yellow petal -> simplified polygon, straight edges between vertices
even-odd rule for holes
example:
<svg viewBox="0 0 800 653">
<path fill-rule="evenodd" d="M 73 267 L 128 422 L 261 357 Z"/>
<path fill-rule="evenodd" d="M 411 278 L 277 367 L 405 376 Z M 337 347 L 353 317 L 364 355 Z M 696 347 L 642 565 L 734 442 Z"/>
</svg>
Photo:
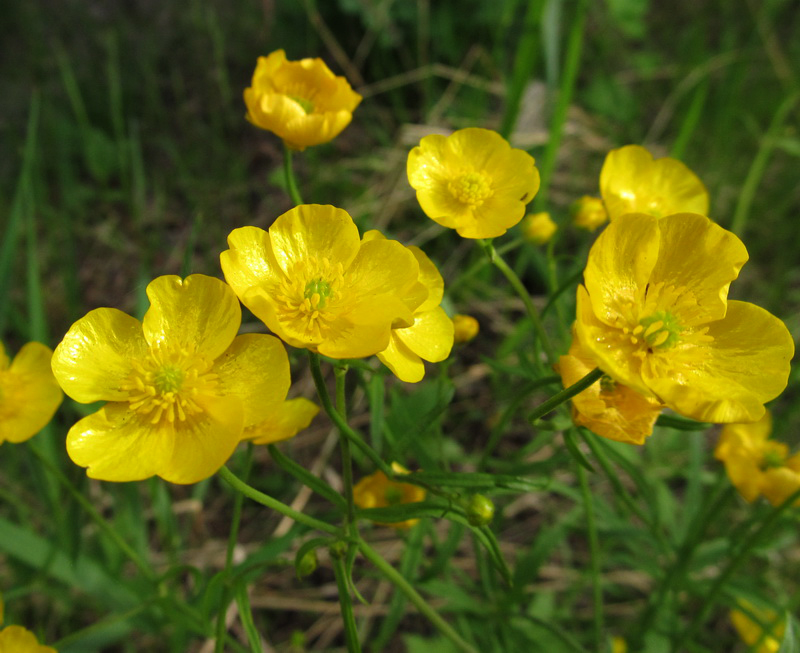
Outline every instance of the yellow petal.
<svg viewBox="0 0 800 653">
<path fill-rule="evenodd" d="M 416 311 L 419 312 L 429 311 L 439 306 L 443 297 L 444 291 L 444 281 L 437 267 L 421 249 L 415 246 L 411 246 L 407 248 L 414 254 L 419 266 L 419 281 L 427 290 L 427 296 L 425 301 L 416 306 Z"/>
<path fill-rule="evenodd" d="M 709 324 L 708 334 L 714 340 L 704 346 L 677 348 L 671 353 L 672 369 L 670 374 L 655 376 L 647 365 L 641 369 L 646 385 L 668 406 L 677 412 L 697 420 L 720 423 L 757 421 L 764 413 L 763 404 L 780 394 L 786 388 L 789 372 L 789 363 L 794 353 L 793 339 L 783 322 L 762 308 L 746 302 L 729 301 L 726 318 Z"/>
<path fill-rule="evenodd" d="M 39 343 L 31 342 L 22 347 L 7 371 L 0 370 L 0 375 L 4 381 L 0 383 L 0 413 L 3 417 L 0 421 L 0 444 L 5 440 L 16 443 L 26 440 L 35 435 L 49 423 L 62 400 L 63 394 L 51 370 L 52 350 Z"/>
<path fill-rule="evenodd" d="M 415 314 L 414 324 L 410 327 L 395 330 L 395 336 L 413 352 L 425 360 L 432 362 L 438 362 L 444 360 L 449 356 L 454 340 L 454 324 L 441 307 L 437 307 L 432 310 Z"/>
<path fill-rule="evenodd" d="M 242 227 L 231 232 L 228 237 L 229 249 L 221 253 L 220 260 L 225 279 L 241 300 L 245 293 L 250 287 L 280 283 L 283 273 L 274 257 L 269 233 L 256 227 Z"/>
<path fill-rule="evenodd" d="M 269 415 L 261 422 L 245 429 L 243 439 L 252 440 L 254 444 L 269 444 L 291 438 L 301 430 L 308 427 L 311 421 L 319 413 L 319 407 L 308 399 L 302 398 L 296 398 L 279 403 L 271 407 Z"/>
<path fill-rule="evenodd" d="M 300 339 L 290 332 L 277 317 L 273 295 L 262 286 L 255 286 L 246 290 L 240 301 L 274 333 L 289 345 L 300 348 L 313 348 L 307 340 Z"/>
<path fill-rule="evenodd" d="M 287 275 L 291 274 L 294 263 L 314 257 L 321 259 L 326 258 L 333 264 L 341 263 L 345 269 L 349 266 L 359 251 L 360 241 L 357 227 L 348 213 L 341 209 L 327 205 L 302 205 L 292 209 L 277 218 L 269 231 L 272 246 L 277 262 Z"/>
<path fill-rule="evenodd" d="M 23 627 L 13 625 L 5 628 L 0 631 L 0 653 L 57 653 L 55 649 L 48 646 L 40 645 L 35 635 Z"/>
<path fill-rule="evenodd" d="M 389 344 L 386 349 L 376 355 L 381 362 L 385 365 L 401 380 L 408 383 L 415 383 L 420 381 L 424 376 L 425 369 L 424 364 L 419 356 L 409 349 L 398 337 L 395 330 L 390 339 Z"/>
<path fill-rule="evenodd" d="M 590 251 L 584 277 L 594 314 L 600 321 L 613 326 L 618 316 L 624 311 L 624 305 L 640 301 L 644 293 L 652 271 L 658 261 L 660 236 L 657 220 L 651 216 L 640 214 L 628 214 L 611 223 L 596 240 Z"/>
<path fill-rule="evenodd" d="M 275 411 L 275 407 L 283 403 L 290 387 L 290 371 L 288 357 L 284 347 L 278 338 L 263 334 L 244 334 L 236 337 L 231 345 L 215 362 L 211 372 L 218 375 L 218 390 L 220 394 L 237 397 L 241 400 L 244 411 L 244 423 L 245 429 L 265 419 Z"/>
<path fill-rule="evenodd" d="M 681 213 L 662 218 L 657 224 L 661 235 L 658 260 L 649 277 L 651 287 L 659 283 L 679 289 L 689 289 L 698 305 L 695 311 L 681 312 L 680 320 L 683 326 L 692 326 L 723 318 L 725 314 L 728 291 L 731 281 L 737 278 L 740 269 L 748 259 L 747 250 L 739 238 L 732 233 L 720 227 L 704 216 L 690 213 Z"/>
<path fill-rule="evenodd" d="M 92 311 L 72 325 L 62 341 L 56 348 L 52 360 L 52 369 L 63 390 L 76 401 L 83 403 L 99 401 L 117 401 L 125 399 L 128 394 L 119 388 L 131 373 L 131 361 L 140 359 L 147 354 L 148 347 L 142 332 L 142 324 L 134 318 L 118 310 L 109 308 L 100 308 Z"/>
<path fill-rule="evenodd" d="M 787 467 L 780 467 L 766 470 L 763 475 L 761 491 L 763 494 L 772 505 L 777 506 L 784 502 L 795 492 L 800 488 L 800 473 L 797 472 Z"/>
<path fill-rule="evenodd" d="M 241 309 L 235 294 L 228 285 L 218 279 L 196 273 L 184 279 L 173 275 L 159 276 L 148 285 L 147 292 L 151 305 L 143 319 L 144 335 L 151 347 L 164 346 L 198 352 L 211 361 L 227 349 L 238 331 L 241 321 Z"/>
</svg>

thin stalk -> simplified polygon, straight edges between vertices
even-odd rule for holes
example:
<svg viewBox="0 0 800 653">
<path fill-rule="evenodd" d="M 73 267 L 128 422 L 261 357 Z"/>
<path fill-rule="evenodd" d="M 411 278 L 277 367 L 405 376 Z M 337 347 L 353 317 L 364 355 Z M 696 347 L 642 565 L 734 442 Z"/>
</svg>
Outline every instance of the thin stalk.
<svg viewBox="0 0 800 653">
<path fill-rule="evenodd" d="M 600 554 L 593 503 L 587 480 L 586 471 L 581 464 L 576 465 L 584 508 L 589 539 L 590 561 L 590 569 L 592 581 L 593 619 L 593 631 L 596 651 L 603 651 L 603 609 L 602 582 L 600 571 Z"/>
<path fill-rule="evenodd" d="M 559 406 L 589 387 L 603 376 L 603 373 L 598 367 L 590 372 L 579 381 L 558 393 L 538 406 L 528 418 L 532 424 L 554 410 Z"/>
<path fill-rule="evenodd" d="M 359 549 L 366 559 L 373 563 L 387 579 L 391 581 L 399 590 L 403 592 L 412 604 L 446 637 L 465 653 L 478 653 L 478 651 L 462 638 L 414 588 L 406 579 L 365 542 L 361 540 L 358 545 Z"/>
<path fill-rule="evenodd" d="M 771 511 L 760 527 L 748 537 L 738 554 L 729 561 L 703 599 L 700 609 L 696 611 L 693 619 L 688 627 L 681 632 L 679 638 L 672 648 L 674 652 L 683 650 L 684 644 L 692 638 L 703 622 L 707 619 L 717 597 L 728 580 L 746 560 L 769 532 L 779 519 L 800 497 L 800 488 L 793 493 L 782 503 Z"/>
<path fill-rule="evenodd" d="M 252 500 L 276 511 L 304 525 L 336 536 L 340 535 L 339 529 L 332 525 L 316 519 L 296 510 L 285 504 L 255 489 L 240 479 L 227 468 L 223 466 L 218 473 L 220 477 L 236 490 Z"/>
<path fill-rule="evenodd" d="M 338 592 L 347 649 L 349 653 L 360 653 L 361 649 L 358 632 L 353 613 L 353 608 L 348 579 L 348 574 L 344 559 L 343 559 L 332 554 L 332 560 Z"/>
<path fill-rule="evenodd" d="M 353 479 L 352 458 L 349 439 L 344 435 L 340 433 L 340 443 L 342 459 L 342 469 L 344 492 L 347 508 L 345 515 L 345 527 L 353 538 L 357 538 L 355 511 L 353 496 Z M 346 423 L 347 418 L 346 405 L 346 380 L 347 366 L 337 365 L 335 369 L 336 393 L 336 410 Z"/>
<path fill-rule="evenodd" d="M 35 447 L 28 448 L 73 497 L 81 506 L 98 526 L 119 548 L 135 565 L 149 581 L 156 582 L 156 577 L 151 567 L 130 545 L 109 522 L 101 516 L 84 496 L 54 464 L 50 461 Z"/>
<path fill-rule="evenodd" d="M 554 364 L 555 354 L 553 348 L 545 331 L 538 312 L 533 303 L 530 295 L 523 283 L 494 247 L 491 240 L 478 240 L 489 259 L 507 279 L 523 302 L 534 329 L 549 362 Z"/>
<path fill-rule="evenodd" d="M 481 258 L 476 261 L 465 271 L 459 274 L 457 278 L 447 286 L 448 293 L 452 294 L 455 289 L 460 287 L 461 285 L 472 277 L 483 268 L 491 262 L 488 258 Z M 496 248 L 497 255 L 501 255 L 518 248 L 526 242 L 523 238 L 517 238 L 508 242 L 501 246 Z"/>
<path fill-rule="evenodd" d="M 283 165 L 286 184 L 290 196 L 295 205 L 300 205 L 304 203 L 301 197 L 293 170 L 292 161 L 292 150 L 284 144 L 284 154 Z"/>
</svg>

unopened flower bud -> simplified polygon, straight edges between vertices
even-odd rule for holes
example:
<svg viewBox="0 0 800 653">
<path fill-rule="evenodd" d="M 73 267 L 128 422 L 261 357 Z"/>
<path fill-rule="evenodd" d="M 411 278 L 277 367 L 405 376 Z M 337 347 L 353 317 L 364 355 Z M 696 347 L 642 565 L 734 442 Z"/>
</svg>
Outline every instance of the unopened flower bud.
<svg viewBox="0 0 800 653">
<path fill-rule="evenodd" d="M 311 574 L 317 569 L 318 561 L 316 549 L 311 549 L 305 553 L 302 557 L 295 562 L 295 569 L 297 578 L 301 579 Z"/>
<path fill-rule="evenodd" d="M 547 243 L 557 230 L 557 226 L 548 212 L 541 212 L 529 215 L 524 220 L 521 225 L 523 237 L 527 240 L 535 244 L 539 245 Z"/>
<path fill-rule="evenodd" d="M 347 544 L 343 541 L 339 540 L 330 545 L 329 550 L 332 557 L 336 559 L 343 559 L 347 552 Z"/>
<path fill-rule="evenodd" d="M 469 341 L 476 337 L 480 328 L 478 321 L 473 317 L 468 315 L 458 314 L 453 317 L 454 329 L 454 341 L 457 343 L 464 343 Z"/>
<path fill-rule="evenodd" d="M 466 511 L 469 524 L 476 527 L 488 525 L 492 521 L 495 510 L 495 507 L 492 501 L 483 495 L 479 494 L 474 494 L 469 500 L 466 507 Z"/>
<path fill-rule="evenodd" d="M 583 196 L 572 204 L 571 210 L 574 224 L 578 227 L 591 232 L 594 231 L 608 220 L 608 215 L 602 200 L 599 198 L 588 196 Z"/>
</svg>

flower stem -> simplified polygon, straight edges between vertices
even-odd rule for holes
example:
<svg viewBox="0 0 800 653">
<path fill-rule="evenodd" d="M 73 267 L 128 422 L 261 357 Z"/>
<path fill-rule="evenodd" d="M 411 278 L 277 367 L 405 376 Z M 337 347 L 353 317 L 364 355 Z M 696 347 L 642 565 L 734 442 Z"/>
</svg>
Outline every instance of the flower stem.
<svg viewBox="0 0 800 653">
<path fill-rule="evenodd" d="M 353 496 L 353 479 L 352 458 L 349 438 L 340 432 L 340 443 L 342 459 L 342 468 L 344 492 L 347 505 L 345 516 L 345 527 L 353 538 L 357 538 L 355 511 Z M 337 364 L 335 368 L 336 390 L 336 410 L 346 423 L 347 418 L 345 388 L 345 381 L 347 370 L 346 366 Z"/>
<path fill-rule="evenodd" d="M 600 555 L 593 503 L 587 480 L 586 471 L 582 465 L 576 463 L 577 472 L 583 501 L 589 539 L 590 561 L 590 568 L 592 580 L 593 614 L 593 631 L 597 651 L 603 650 L 603 603 L 599 555 Z"/>
<path fill-rule="evenodd" d="M 289 517 L 297 522 L 333 535 L 340 535 L 339 529 L 332 525 L 309 516 L 295 510 L 289 506 L 259 491 L 245 483 L 226 467 L 223 466 L 218 472 L 221 478 L 237 491 L 255 501 L 284 515 Z"/>
<path fill-rule="evenodd" d="M 332 555 L 332 560 L 338 592 L 348 653 L 360 653 L 361 649 L 360 645 L 358 632 L 353 613 L 353 608 L 348 579 L 348 572 L 343 558 Z"/>
<path fill-rule="evenodd" d="M 533 424 L 539 419 L 553 411 L 559 406 L 589 387 L 603 376 L 604 373 L 598 368 L 596 368 L 574 384 L 558 393 L 538 406 L 529 417 L 529 421 Z"/>
<path fill-rule="evenodd" d="M 495 248 L 491 240 L 484 240 L 478 240 L 489 259 L 507 279 L 523 302 L 534 329 L 548 360 L 551 364 L 554 362 L 555 354 L 537 310 L 533 304 L 531 296 L 520 279 Z"/>
<path fill-rule="evenodd" d="M 292 163 L 292 150 L 284 144 L 284 156 L 283 165 L 286 184 L 290 196 L 295 205 L 300 205 L 304 203 L 301 197 L 293 170 Z"/>
<path fill-rule="evenodd" d="M 365 542 L 361 540 L 358 545 L 361 553 L 381 571 L 383 575 L 401 590 L 409 600 L 440 632 L 454 643 L 462 651 L 466 653 L 479 653 L 476 649 L 464 640 L 460 636 L 425 600 L 411 585 L 406 579 Z"/>
</svg>

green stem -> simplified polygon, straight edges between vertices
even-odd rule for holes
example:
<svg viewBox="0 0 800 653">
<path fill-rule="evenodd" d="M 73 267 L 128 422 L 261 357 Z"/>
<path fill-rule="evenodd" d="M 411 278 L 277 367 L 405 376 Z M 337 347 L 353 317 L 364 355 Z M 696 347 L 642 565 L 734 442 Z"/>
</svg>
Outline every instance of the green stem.
<svg viewBox="0 0 800 653">
<path fill-rule="evenodd" d="M 286 184 L 290 196 L 295 205 L 300 205 L 304 203 L 301 197 L 293 170 L 292 163 L 292 150 L 284 144 L 284 154 L 283 165 Z"/>
<path fill-rule="evenodd" d="M 342 459 L 342 468 L 344 492 L 347 508 L 345 515 L 345 528 L 355 540 L 358 536 L 356 525 L 355 510 L 353 496 L 353 477 L 352 458 L 349 438 L 340 432 L 340 443 Z M 347 366 L 336 364 L 335 369 L 336 395 L 336 410 L 346 423 L 347 418 L 346 403 L 346 380 Z"/>
<path fill-rule="evenodd" d="M 753 552 L 781 517 L 800 497 L 800 488 L 793 493 L 782 503 L 773 509 L 762 523 L 760 527 L 749 536 L 736 556 L 729 561 L 703 599 L 701 606 L 688 627 L 684 629 L 677 641 L 672 648 L 675 653 L 684 649 L 684 644 L 692 638 L 703 622 L 707 619 L 717 597 L 728 580 Z"/>
<path fill-rule="evenodd" d="M 218 472 L 219 476 L 237 491 L 249 498 L 290 518 L 297 522 L 333 535 L 340 535 L 340 531 L 335 526 L 311 517 L 295 510 L 289 506 L 259 491 L 245 483 L 234 474 L 224 465 Z"/>
<path fill-rule="evenodd" d="M 597 651 L 603 650 L 603 609 L 602 582 L 600 571 L 600 555 L 593 503 L 587 480 L 586 471 L 581 464 L 576 465 L 585 514 L 589 539 L 590 559 L 590 568 L 592 580 L 593 620 L 593 628 L 595 647 Z"/>
<path fill-rule="evenodd" d="M 478 653 L 478 651 L 467 642 L 434 610 L 406 579 L 365 542 L 361 540 L 358 546 L 362 554 L 380 570 L 382 574 L 402 591 L 410 601 L 443 635 L 449 639 L 462 651 L 466 653 Z"/>
<path fill-rule="evenodd" d="M 343 559 L 332 554 L 332 560 L 338 592 L 347 648 L 349 653 L 360 653 L 361 649 L 358 632 L 353 613 L 353 609 L 348 580 L 348 575 L 345 563 Z"/>
<path fill-rule="evenodd" d="M 558 393 L 538 406 L 529 417 L 529 421 L 533 424 L 538 420 L 553 411 L 559 406 L 589 387 L 601 378 L 604 374 L 598 367 L 590 372 L 579 381 Z"/>
<path fill-rule="evenodd" d="M 62 472 L 35 447 L 32 446 L 28 448 L 48 470 L 76 500 L 98 526 L 119 548 L 136 566 L 149 581 L 155 582 L 157 579 L 152 569 L 108 521 L 103 518 L 83 495 L 67 478 Z"/>
<path fill-rule="evenodd" d="M 491 240 L 478 240 L 489 259 L 507 279 L 523 302 L 534 329 L 550 364 L 555 362 L 555 353 L 545 331 L 538 312 L 533 303 L 530 295 L 523 283 L 494 247 Z"/>
<path fill-rule="evenodd" d="M 452 295 L 453 291 L 476 274 L 487 265 L 490 263 L 490 259 L 482 257 L 474 262 L 467 270 L 459 274 L 455 280 L 447 286 L 448 294 Z M 497 248 L 496 248 L 497 255 L 502 255 L 519 247 L 526 242 L 523 238 L 517 238 Z"/>
</svg>

